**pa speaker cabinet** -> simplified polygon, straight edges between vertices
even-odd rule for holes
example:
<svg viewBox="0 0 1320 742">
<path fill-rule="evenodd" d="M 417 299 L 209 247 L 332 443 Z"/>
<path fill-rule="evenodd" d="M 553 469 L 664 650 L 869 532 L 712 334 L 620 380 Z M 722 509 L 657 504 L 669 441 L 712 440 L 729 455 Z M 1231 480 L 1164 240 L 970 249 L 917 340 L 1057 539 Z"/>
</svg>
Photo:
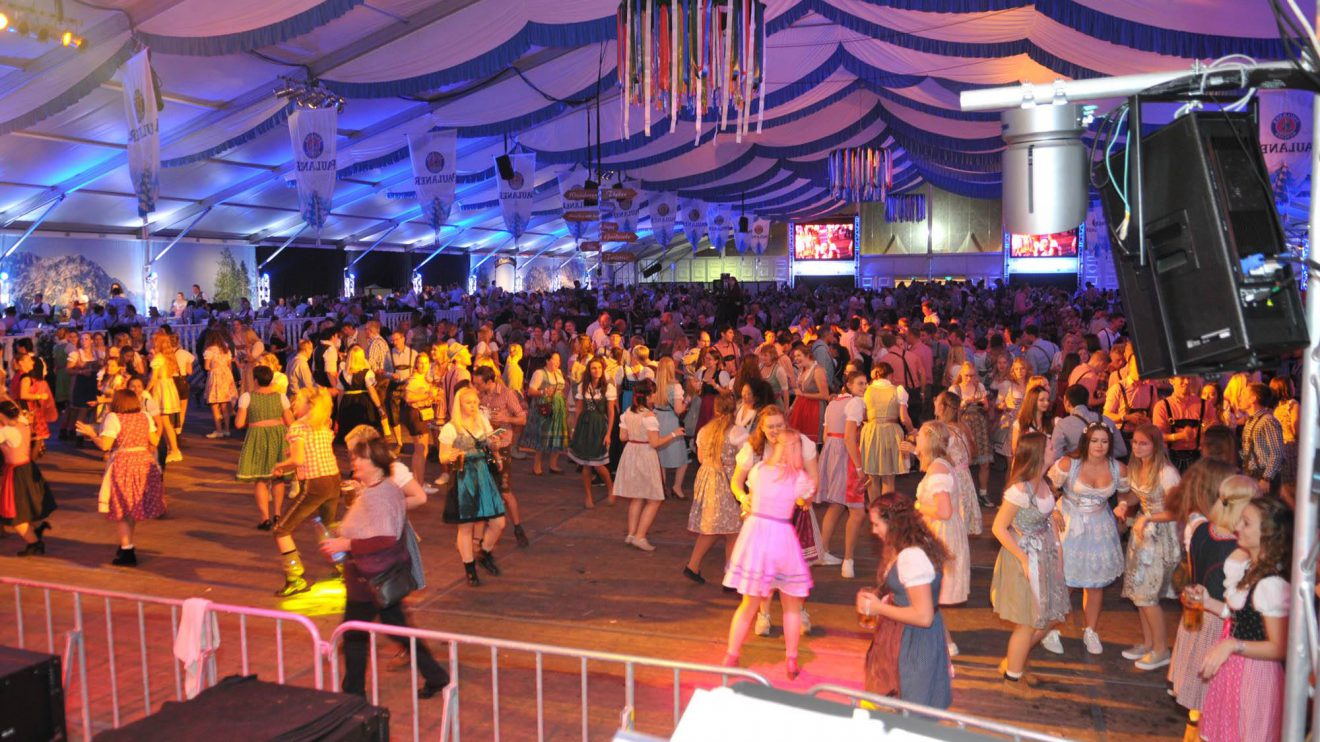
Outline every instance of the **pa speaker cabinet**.
<svg viewBox="0 0 1320 742">
<path fill-rule="evenodd" d="M 66 739 L 65 708 L 59 657 L 0 646 L 0 741 L 43 742 Z"/>
<path fill-rule="evenodd" d="M 1144 266 L 1137 260 L 1137 225 L 1131 225 L 1126 240 L 1120 243 L 1115 232 L 1124 217 L 1124 207 L 1112 181 L 1100 193 L 1114 248 L 1112 254 L 1142 377 L 1154 377 L 1256 367 L 1308 343 L 1297 277 L 1289 265 L 1272 259 L 1287 251 L 1259 147 L 1256 119 L 1253 114 L 1203 111 L 1186 115 L 1142 139 L 1143 212 L 1146 249 Z M 1111 157 L 1110 167 L 1118 178 L 1124 171 L 1124 152 Z"/>
</svg>

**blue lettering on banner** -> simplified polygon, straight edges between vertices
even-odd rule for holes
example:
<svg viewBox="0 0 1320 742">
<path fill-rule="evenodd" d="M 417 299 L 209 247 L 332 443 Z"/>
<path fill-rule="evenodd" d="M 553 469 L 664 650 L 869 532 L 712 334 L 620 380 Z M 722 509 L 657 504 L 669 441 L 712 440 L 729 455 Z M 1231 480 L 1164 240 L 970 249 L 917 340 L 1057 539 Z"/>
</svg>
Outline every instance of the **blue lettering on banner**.
<svg viewBox="0 0 1320 742">
<path fill-rule="evenodd" d="M 1311 152 L 1311 141 L 1301 141 L 1303 142 L 1283 143 L 1261 143 L 1261 150 L 1262 154 L 1299 153 Z"/>
<path fill-rule="evenodd" d="M 153 122 L 131 129 L 129 133 L 129 143 L 136 143 L 145 138 L 155 135 L 158 130 L 158 124 Z"/>
<path fill-rule="evenodd" d="M 448 173 L 431 176 L 416 176 L 413 183 L 418 186 L 452 183 L 456 180 L 456 173 Z"/>
<path fill-rule="evenodd" d="M 297 172 L 313 172 L 333 170 L 337 170 L 337 160 L 329 160 L 325 161 L 298 161 L 297 166 Z"/>
</svg>

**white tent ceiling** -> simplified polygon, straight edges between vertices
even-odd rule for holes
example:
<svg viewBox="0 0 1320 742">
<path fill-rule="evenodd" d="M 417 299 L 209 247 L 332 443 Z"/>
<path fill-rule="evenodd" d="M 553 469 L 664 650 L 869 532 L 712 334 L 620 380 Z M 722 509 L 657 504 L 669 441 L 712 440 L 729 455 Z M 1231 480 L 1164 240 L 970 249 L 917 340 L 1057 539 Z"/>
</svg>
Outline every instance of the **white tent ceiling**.
<svg viewBox="0 0 1320 742">
<path fill-rule="evenodd" d="M 973 87 L 1184 68 L 1191 62 L 1241 51 L 1265 59 L 1283 55 L 1267 0 L 769 0 L 765 128 L 738 143 L 706 121 L 698 144 L 691 115 L 671 134 L 660 124 L 646 137 L 638 114 L 624 133 L 615 72 L 616 0 L 99 0 L 97 4 L 63 0 L 63 11 L 81 23 L 88 47 L 80 52 L 0 32 L 0 224 L 21 229 L 57 200 L 43 229 L 132 235 L 142 228 L 127 170 L 119 67 L 140 44 L 149 47 L 164 90 L 162 200 L 146 227 L 157 238 L 174 234 L 200 217 L 191 234 L 267 244 L 285 239 L 300 226 L 295 193 L 286 182 L 292 168 L 283 102 L 271 94 L 280 75 L 313 76 L 350 99 L 340 121 L 340 181 L 322 240 L 346 246 L 368 245 L 393 227 L 384 245 L 426 247 L 432 239 L 414 200 L 398 195 L 410 189 L 405 134 L 436 126 L 459 129 L 459 206 L 440 240 L 477 251 L 508 243 L 496 201 L 492 157 L 504 150 L 504 135 L 539 158 L 537 214 L 519 248 L 524 252 L 572 250 L 559 210 L 556 174 L 587 160 L 587 127 L 599 83 L 605 164 L 653 187 L 718 202 L 745 203 L 747 211 L 778 218 L 824 215 L 846 207 L 829 196 L 823 160 L 832 148 L 867 143 L 892 147 L 897 154 L 896 191 L 928 183 L 969 196 L 996 197 L 999 189 L 998 116 L 957 110 L 957 91 Z"/>
</svg>

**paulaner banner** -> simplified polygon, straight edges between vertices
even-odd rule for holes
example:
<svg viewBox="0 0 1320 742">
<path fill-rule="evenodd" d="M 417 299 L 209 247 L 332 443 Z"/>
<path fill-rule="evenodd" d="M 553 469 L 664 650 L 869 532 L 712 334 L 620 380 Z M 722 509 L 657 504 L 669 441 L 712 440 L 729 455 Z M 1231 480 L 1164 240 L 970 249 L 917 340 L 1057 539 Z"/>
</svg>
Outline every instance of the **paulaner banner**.
<svg viewBox="0 0 1320 742">
<path fill-rule="evenodd" d="M 320 109 L 297 108 L 289 118 L 289 127 L 295 159 L 296 170 L 295 175 L 301 215 L 307 225 L 319 231 L 324 225 L 330 212 L 337 176 L 337 112 L 334 108 Z"/>
<path fill-rule="evenodd" d="M 727 205 L 719 204 L 712 204 L 708 206 L 706 216 L 711 245 L 723 255 L 725 247 L 732 233 L 731 214 Z"/>
<path fill-rule="evenodd" d="M 625 179 L 620 182 L 620 188 L 607 188 L 603 195 L 610 196 L 612 191 L 617 192 L 613 197 L 602 200 L 602 220 L 614 223 L 615 227 L 612 231 L 616 233 L 633 234 L 637 233 L 640 217 L 641 193 L 638 181 Z"/>
<path fill-rule="evenodd" d="M 536 165 L 534 152 L 510 155 L 514 171 L 512 178 L 508 180 L 498 178 L 498 196 L 505 224 L 516 240 L 525 232 L 531 217 L 535 193 L 535 173 Z"/>
<path fill-rule="evenodd" d="M 417 133 L 409 137 L 409 149 L 415 190 L 425 221 L 435 234 L 437 242 L 440 230 L 449 217 L 454 203 L 456 184 L 456 130 Z"/>
<path fill-rule="evenodd" d="M 678 213 L 678 203 L 677 194 L 670 192 L 649 192 L 647 196 L 647 209 L 653 235 L 662 248 L 667 248 L 672 240 Z"/>
<path fill-rule="evenodd" d="M 159 192 L 160 138 L 157 99 L 153 83 L 148 50 L 144 49 L 126 61 L 123 77 L 124 102 L 128 126 L 127 151 L 131 177 L 138 200 L 138 215 L 145 217 L 156 209 Z"/>
<path fill-rule="evenodd" d="M 698 250 L 701 239 L 707 235 L 707 228 L 705 220 L 706 205 L 698 199 L 684 199 L 681 203 L 679 217 L 684 231 L 691 245 L 694 255 Z"/>
<path fill-rule="evenodd" d="M 738 247 L 740 252 L 747 248 L 751 249 L 755 255 L 759 256 L 763 255 L 768 244 L 770 227 L 770 220 L 760 217 L 752 217 L 749 231 L 744 234 L 745 246 Z"/>
<path fill-rule="evenodd" d="M 1279 210 L 1286 212 L 1290 206 L 1303 206 L 1294 202 L 1300 194 L 1309 190 L 1311 175 L 1312 111 L 1313 93 L 1297 90 L 1279 90 L 1259 92 L 1260 137 L 1261 149 Z"/>
</svg>

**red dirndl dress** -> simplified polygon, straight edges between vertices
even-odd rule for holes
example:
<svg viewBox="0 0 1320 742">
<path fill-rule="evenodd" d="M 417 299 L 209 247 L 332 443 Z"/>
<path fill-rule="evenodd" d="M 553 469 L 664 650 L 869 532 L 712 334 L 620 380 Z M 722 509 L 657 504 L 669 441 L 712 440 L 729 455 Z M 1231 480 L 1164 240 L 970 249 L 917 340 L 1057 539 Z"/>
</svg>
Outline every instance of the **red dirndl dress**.
<svg viewBox="0 0 1320 742">
<path fill-rule="evenodd" d="M 799 396 L 795 400 L 790 408 L 787 421 L 789 427 L 800 432 L 817 445 L 822 441 L 821 433 L 824 402 L 821 400 Z"/>
<path fill-rule="evenodd" d="M 166 512 L 163 490 L 163 477 L 150 444 L 148 416 L 143 412 L 118 415 L 121 426 L 103 483 L 103 490 L 106 494 L 107 518 L 118 521 L 126 519 L 141 520 L 158 518 Z"/>
</svg>

